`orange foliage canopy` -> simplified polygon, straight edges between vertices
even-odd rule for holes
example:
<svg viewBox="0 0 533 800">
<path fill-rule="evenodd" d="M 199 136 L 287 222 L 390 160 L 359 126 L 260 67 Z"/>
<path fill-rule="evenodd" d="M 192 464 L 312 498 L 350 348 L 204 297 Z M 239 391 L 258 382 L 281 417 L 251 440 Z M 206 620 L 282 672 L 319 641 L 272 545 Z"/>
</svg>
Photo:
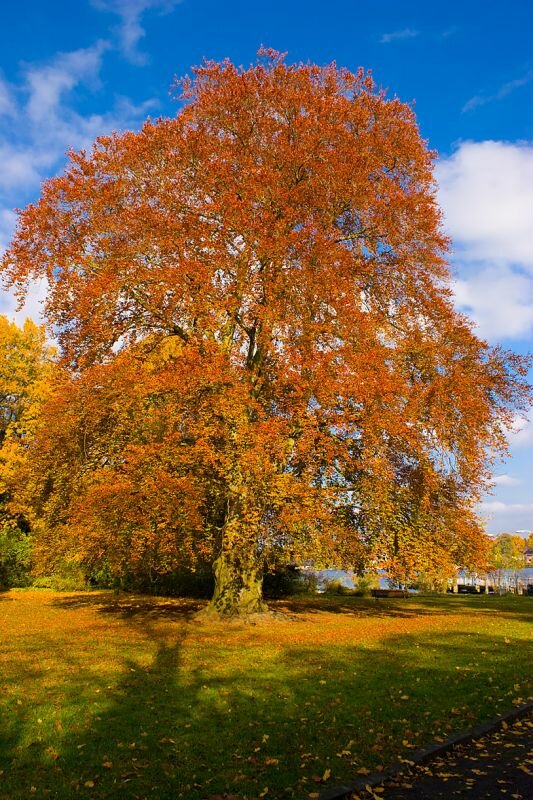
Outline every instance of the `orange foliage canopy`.
<svg viewBox="0 0 533 800">
<path fill-rule="evenodd" d="M 46 183 L 40 201 L 22 212 L 16 236 L 2 263 L 5 277 L 23 294 L 31 278 L 46 275 L 49 285 L 46 312 L 60 342 L 66 378 L 58 388 L 35 446 L 34 463 L 53 473 L 56 488 L 45 496 L 55 548 L 63 542 L 88 561 L 106 558 L 118 569 L 142 564 L 163 570 L 200 557 L 216 559 L 218 610 L 233 610 L 249 602 L 252 583 L 267 563 L 290 559 L 351 564 L 404 562 L 414 568 L 437 551 L 452 553 L 456 561 L 475 551 L 480 539 L 472 507 L 487 479 L 491 459 L 505 448 L 504 427 L 527 400 L 524 360 L 479 341 L 467 320 L 454 311 L 432 172 L 432 156 L 419 136 L 412 109 L 376 90 L 370 76 L 329 66 L 289 65 L 269 50 L 248 70 L 227 63 L 204 63 L 182 87 L 185 104 L 175 118 L 146 122 L 141 132 L 101 137 L 90 154 L 72 152 L 65 174 Z"/>
</svg>

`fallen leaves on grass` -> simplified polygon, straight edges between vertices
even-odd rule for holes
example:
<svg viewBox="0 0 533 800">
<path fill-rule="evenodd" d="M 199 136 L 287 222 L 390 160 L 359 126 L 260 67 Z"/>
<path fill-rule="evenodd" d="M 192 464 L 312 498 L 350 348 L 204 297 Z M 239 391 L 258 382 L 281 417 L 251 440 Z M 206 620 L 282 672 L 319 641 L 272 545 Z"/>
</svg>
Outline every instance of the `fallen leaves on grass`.
<svg viewBox="0 0 533 800">
<path fill-rule="evenodd" d="M 154 781 L 163 774 L 174 789 L 182 782 L 184 800 L 229 800 L 229 794 L 211 794 L 219 785 L 244 797 L 291 796 L 287 786 L 320 789 L 325 783 L 367 775 L 392 761 L 413 744 L 443 738 L 463 726 L 471 710 L 477 715 L 512 704 L 514 695 L 527 697 L 527 684 L 521 681 L 527 667 L 524 647 L 503 648 L 502 626 L 516 644 L 526 640 L 524 623 L 502 603 L 502 617 L 483 609 L 481 598 L 475 610 L 441 601 L 406 602 L 397 614 L 393 606 L 342 602 L 344 607 L 318 600 L 295 600 L 297 616 L 274 625 L 230 627 L 187 620 L 180 601 L 127 597 L 116 600 L 106 592 L 76 596 L 27 592 L 0 610 L 0 638 L 7 647 L 7 660 L 0 653 L 0 705 L 23 719 L 26 707 L 31 708 L 31 723 L 41 719 L 39 748 L 54 747 L 62 756 L 57 765 L 74 784 L 80 780 L 78 771 L 94 777 L 85 788 L 99 787 L 90 795 L 103 798 L 114 783 L 134 781 L 136 796 L 147 796 Z M 168 753 L 169 767 L 158 771 L 144 744 L 159 751 L 159 765 Z M 35 734 L 28 716 L 25 753 L 29 765 Z M 133 708 L 139 716 L 135 727 L 119 726 L 121 713 L 129 720 Z M 477 767 L 485 767 L 489 754 L 481 743 Z M 25 794 L 36 779 L 28 767 Z M 237 778 L 233 753 L 244 768 Z M 491 642 L 499 641 L 501 657 Z M 451 773 L 456 770 L 443 766 L 438 770 Z M 11 681 L 3 697 L 3 682 Z M 479 659 L 481 641 L 486 655 Z"/>
</svg>

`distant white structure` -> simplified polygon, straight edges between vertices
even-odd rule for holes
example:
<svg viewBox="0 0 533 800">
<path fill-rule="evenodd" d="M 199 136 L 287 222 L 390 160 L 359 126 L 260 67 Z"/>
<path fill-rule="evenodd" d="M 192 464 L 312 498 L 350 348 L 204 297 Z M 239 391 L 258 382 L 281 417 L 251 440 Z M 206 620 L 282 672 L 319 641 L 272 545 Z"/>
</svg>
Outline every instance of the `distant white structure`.
<svg viewBox="0 0 533 800">
<path fill-rule="evenodd" d="M 448 591 L 463 593 L 500 593 L 533 594 L 533 567 L 526 567 L 519 570 L 498 570 L 488 573 L 473 573 L 462 570 L 458 572 L 455 580 L 450 583 Z"/>
</svg>

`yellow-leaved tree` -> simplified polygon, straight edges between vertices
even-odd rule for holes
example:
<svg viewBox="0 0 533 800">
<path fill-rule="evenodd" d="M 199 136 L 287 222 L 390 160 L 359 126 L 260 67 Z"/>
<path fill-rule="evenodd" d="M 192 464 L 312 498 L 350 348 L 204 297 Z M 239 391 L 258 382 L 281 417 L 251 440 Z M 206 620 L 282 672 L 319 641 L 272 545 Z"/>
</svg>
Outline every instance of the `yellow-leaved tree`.
<svg viewBox="0 0 533 800">
<path fill-rule="evenodd" d="M 21 328 L 4 316 L 0 316 L 0 585 L 25 582 L 28 578 L 31 558 L 30 521 L 32 505 L 23 476 L 26 471 L 26 454 L 37 423 L 38 415 L 48 391 L 54 351 L 47 342 L 44 328 L 27 319 Z"/>
</svg>

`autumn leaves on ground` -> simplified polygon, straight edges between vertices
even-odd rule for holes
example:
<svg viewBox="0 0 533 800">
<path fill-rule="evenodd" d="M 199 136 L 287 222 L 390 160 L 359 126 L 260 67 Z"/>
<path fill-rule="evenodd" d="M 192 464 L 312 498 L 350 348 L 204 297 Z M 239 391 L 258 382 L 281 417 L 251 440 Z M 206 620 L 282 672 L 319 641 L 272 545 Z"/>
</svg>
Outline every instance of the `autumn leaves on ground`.
<svg viewBox="0 0 533 800">
<path fill-rule="evenodd" d="M 529 600 L 518 597 L 441 597 L 386 600 L 351 598 L 310 598 L 278 602 L 277 621 L 255 625 L 200 620 L 194 615 L 199 605 L 189 601 L 114 594 L 106 592 L 69 594 L 44 591 L 12 591 L 0 595 L 0 710 L 1 718 L 0 797 L 101 798 L 186 798 L 190 800 L 227 795 L 240 799 L 299 797 L 391 762 L 425 743 L 474 724 L 528 699 L 527 677 L 531 661 Z"/>
</svg>

